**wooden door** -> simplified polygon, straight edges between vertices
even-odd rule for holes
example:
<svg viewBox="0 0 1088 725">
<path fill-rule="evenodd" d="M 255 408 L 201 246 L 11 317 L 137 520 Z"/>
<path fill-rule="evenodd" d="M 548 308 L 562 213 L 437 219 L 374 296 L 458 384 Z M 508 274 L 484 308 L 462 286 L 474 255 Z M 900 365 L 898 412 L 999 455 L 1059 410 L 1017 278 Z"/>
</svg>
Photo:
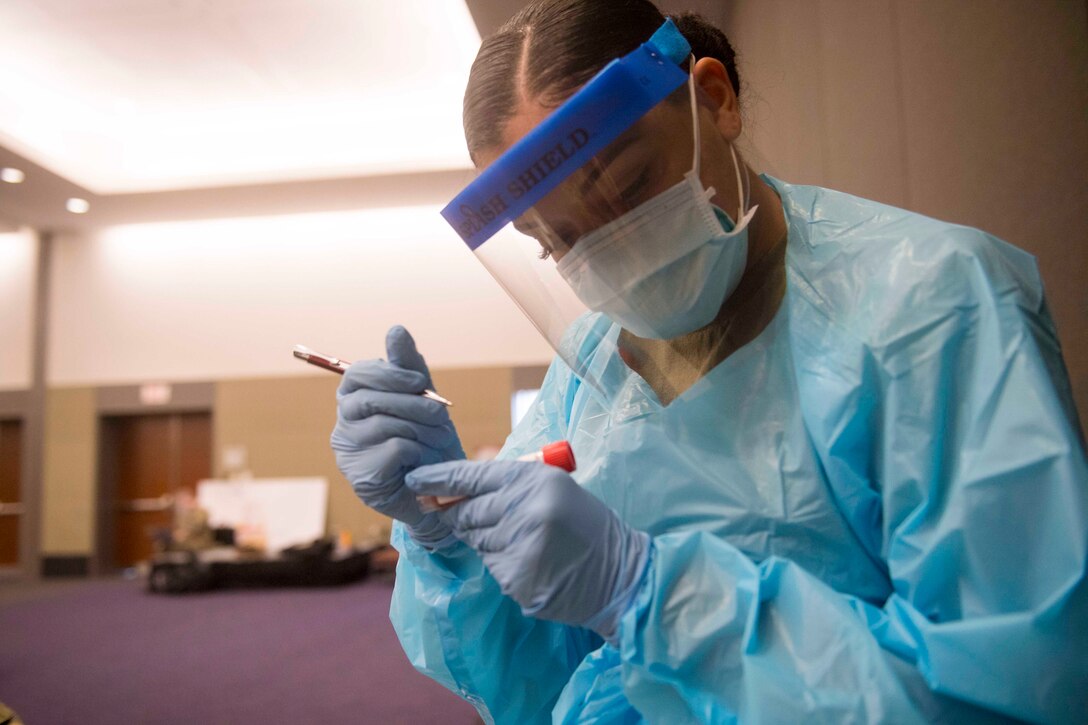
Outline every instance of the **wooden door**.
<svg viewBox="0 0 1088 725">
<path fill-rule="evenodd" d="M 112 475 L 113 521 L 113 565 L 126 568 L 149 558 L 154 551 L 156 536 L 166 536 L 173 524 L 173 496 L 182 487 L 194 492 L 198 481 L 211 476 L 211 421 L 208 413 L 179 414 L 113 417 L 103 420 L 108 450 L 103 453 L 111 459 L 106 469 Z"/>
<path fill-rule="evenodd" d="M 22 453 L 22 426 L 20 420 L 2 420 L 0 424 L 0 566 L 19 565 L 20 521 L 23 510 L 21 495 Z"/>
</svg>

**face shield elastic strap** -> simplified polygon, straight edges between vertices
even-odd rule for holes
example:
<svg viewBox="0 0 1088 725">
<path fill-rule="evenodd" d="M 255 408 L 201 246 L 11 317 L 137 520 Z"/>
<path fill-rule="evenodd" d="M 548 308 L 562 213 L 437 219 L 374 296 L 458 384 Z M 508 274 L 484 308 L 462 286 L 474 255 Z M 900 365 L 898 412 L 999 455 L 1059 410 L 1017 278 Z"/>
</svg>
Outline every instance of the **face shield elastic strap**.
<svg viewBox="0 0 1088 725">
<path fill-rule="evenodd" d="M 679 64 L 691 55 L 690 45 L 669 18 L 646 43 L 620 59 L 613 60 L 592 79 L 487 168 L 442 211 L 442 215 L 473 251 L 508 224 L 522 215 L 575 171 L 585 164 L 689 78 Z M 696 160 L 699 155 L 696 135 Z"/>
</svg>

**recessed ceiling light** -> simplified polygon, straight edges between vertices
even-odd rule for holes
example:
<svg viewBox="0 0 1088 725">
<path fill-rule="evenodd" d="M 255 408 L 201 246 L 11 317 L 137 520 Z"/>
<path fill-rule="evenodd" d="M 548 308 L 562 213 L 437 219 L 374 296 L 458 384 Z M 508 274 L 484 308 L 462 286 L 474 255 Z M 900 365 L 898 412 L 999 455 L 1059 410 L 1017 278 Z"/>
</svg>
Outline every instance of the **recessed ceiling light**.
<svg viewBox="0 0 1088 725">
<path fill-rule="evenodd" d="M 25 180 L 25 175 L 23 171 L 19 169 L 10 167 L 5 167 L 0 170 L 0 180 L 7 183 L 16 184 L 21 183 Z"/>
<path fill-rule="evenodd" d="M 81 214 L 85 213 L 89 210 L 90 206 L 87 200 L 80 198 L 69 198 L 66 203 L 66 208 L 70 213 Z"/>
</svg>

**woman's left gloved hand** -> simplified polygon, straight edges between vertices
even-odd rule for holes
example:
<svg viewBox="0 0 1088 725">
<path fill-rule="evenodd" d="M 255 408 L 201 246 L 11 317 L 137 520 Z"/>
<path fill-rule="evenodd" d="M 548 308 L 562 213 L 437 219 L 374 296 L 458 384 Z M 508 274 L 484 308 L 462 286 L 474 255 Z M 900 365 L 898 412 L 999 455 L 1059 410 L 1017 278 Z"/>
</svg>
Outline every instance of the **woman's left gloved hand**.
<svg viewBox="0 0 1088 725">
<path fill-rule="evenodd" d="M 525 615 L 587 627 L 614 642 L 620 618 L 636 594 L 646 570 L 651 551 L 650 536 L 627 525 L 614 512 L 560 468 L 536 462 L 506 461 L 477 462 L 457 461 L 419 467 L 406 475 L 405 484 L 418 495 L 470 497 L 440 513 L 457 537 L 476 550 L 504 593 L 517 601 Z"/>
</svg>

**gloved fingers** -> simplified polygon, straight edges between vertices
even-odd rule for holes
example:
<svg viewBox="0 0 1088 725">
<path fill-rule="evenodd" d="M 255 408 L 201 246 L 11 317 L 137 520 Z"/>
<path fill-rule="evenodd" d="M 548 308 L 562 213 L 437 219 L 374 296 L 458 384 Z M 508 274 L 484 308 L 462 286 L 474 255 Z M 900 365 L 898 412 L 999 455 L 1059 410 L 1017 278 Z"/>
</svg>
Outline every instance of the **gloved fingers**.
<svg viewBox="0 0 1088 725">
<path fill-rule="evenodd" d="M 442 404 L 419 395 L 364 389 L 360 389 L 346 395 L 338 396 L 338 409 L 342 418 L 349 421 L 357 421 L 375 415 L 387 415 L 426 425 L 439 426 L 449 423 L 449 414 Z"/>
<path fill-rule="evenodd" d="M 474 495 L 442 511 L 444 520 L 454 529 L 464 531 L 495 526 L 504 520 L 510 521 L 515 518 L 525 518 L 518 513 L 525 501 L 532 497 L 536 491 L 535 487 L 513 485 L 508 483 L 494 490 Z"/>
<path fill-rule="evenodd" d="M 373 509 L 393 518 L 402 521 L 410 527 L 418 527 L 433 514 L 423 512 L 420 508 L 418 502 L 412 492 L 398 482 L 398 485 L 392 486 L 382 492 L 380 496 L 375 492 L 370 492 L 366 497 L 356 488 L 356 492 L 361 500 Z"/>
<path fill-rule="evenodd" d="M 347 395 L 359 389 L 366 389 L 400 393 L 421 394 L 430 384 L 428 376 L 417 371 L 399 366 L 393 362 L 381 360 L 363 360 L 353 363 L 345 372 L 338 390 L 338 395 Z"/>
<path fill-rule="evenodd" d="M 535 464 L 515 461 L 489 461 L 485 462 L 463 461 L 452 461 L 432 466 L 424 466 L 412 471 L 405 479 L 406 485 L 419 495 L 458 496 L 474 496 L 496 490 L 515 480 L 519 472 Z"/>
<path fill-rule="evenodd" d="M 511 545 L 513 527 L 498 525 L 463 530 L 453 527 L 454 535 L 479 553 L 484 554 L 500 553 L 508 550 Z"/>
<path fill-rule="evenodd" d="M 443 449 L 443 460 L 464 460 L 466 457 L 461 442 L 451 421 L 449 428 L 455 438 L 450 445 Z"/>
<path fill-rule="evenodd" d="M 401 438 L 416 441 L 436 450 L 443 451 L 451 447 L 456 441 L 456 434 L 451 424 L 447 423 L 434 426 L 411 422 L 398 417 L 381 414 L 376 414 L 360 420 L 339 420 L 333 432 L 331 443 L 334 450 L 353 450 L 373 446 L 391 438 Z"/>
<path fill-rule="evenodd" d="M 436 546 L 446 540 L 451 538 L 452 531 L 439 517 L 437 513 L 422 513 L 418 521 L 414 522 L 406 522 L 408 533 L 419 542 L 429 547 Z"/>
<path fill-rule="evenodd" d="M 474 530 L 489 528 L 498 524 L 507 508 L 506 503 L 499 494 L 493 492 L 476 495 L 457 502 L 443 509 L 439 513 L 446 524 L 453 530 L 463 532 L 470 532 Z"/>
<path fill-rule="evenodd" d="M 425 381 L 424 387 L 430 388 L 432 385 L 429 371 L 424 359 L 417 349 L 414 340 L 410 334 L 403 326 L 395 325 L 386 334 L 386 345 L 387 355 L 390 362 L 404 369 L 414 371 L 422 375 Z"/>
<path fill-rule="evenodd" d="M 391 438 L 376 445 L 359 451 L 338 452 L 337 461 L 343 473 L 363 501 L 379 511 L 401 490 L 405 490 L 403 479 L 406 472 L 418 466 L 435 463 L 441 460 L 441 453 L 419 443 L 401 438 Z M 414 496 L 410 492 L 402 495 L 410 496 L 414 502 Z"/>
</svg>

